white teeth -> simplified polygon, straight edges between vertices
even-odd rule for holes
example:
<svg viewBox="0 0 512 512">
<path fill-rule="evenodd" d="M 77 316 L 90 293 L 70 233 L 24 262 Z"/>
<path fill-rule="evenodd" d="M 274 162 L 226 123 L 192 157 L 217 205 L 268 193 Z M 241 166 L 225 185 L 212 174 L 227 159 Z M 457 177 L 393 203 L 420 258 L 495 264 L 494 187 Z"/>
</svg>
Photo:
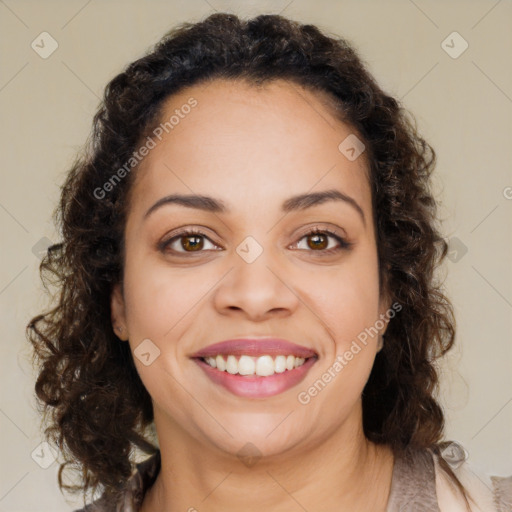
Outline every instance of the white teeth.
<svg viewBox="0 0 512 512">
<path fill-rule="evenodd" d="M 243 355 L 237 360 L 236 356 L 232 355 L 228 355 L 226 359 L 220 354 L 215 357 L 208 357 L 204 359 L 211 367 L 216 368 L 220 371 L 226 371 L 231 374 L 267 376 L 292 370 L 304 364 L 305 358 L 296 357 L 292 355 L 277 355 L 274 359 L 269 355 L 265 355 L 258 357 L 252 357 L 247 355 Z"/>
<path fill-rule="evenodd" d="M 235 374 L 238 373 L 238 363 L 236 359 L 233 355 L 229 355 L 227 359 L 226 367 L 226 371 L 231 374 Z"/>
<path fill-rule="evenodd" d="M 274 362 L 271 356 L 267 355 L 263 355 L 265 356 L 261 356 L 257 359 L 256 366 L 256 375 L 261 376 L 269 376 L 275 374 L 274 366 Z"/>
<path fill-rule="evenodd" d="M 303 364 L 304 363 L 304 359 L 302 358 L 295 358 L 294 366 L 295 368 Z"/>
<path fill-rule="evenodd" d="M 254 375 L 256 368 L 256 364 L 253 358 L 242 354 L 238 363 L 238 373 L 241 375 Z"/>
<path fill-rule="evenodd" d="M 221 355 L 217 355 L 219 356 L 216 356 L 216 365 L 217 369 L 221 371 L 225 371 L 226 369 L 226 364 L 222 356 Z"/>
<path fill-rule="evenodd" d="M 280 355 L 275 358 L 274 367 L 276 373 L 281 373 L 285 371 L 286 369 L 286 357 Z"/>
</svg>

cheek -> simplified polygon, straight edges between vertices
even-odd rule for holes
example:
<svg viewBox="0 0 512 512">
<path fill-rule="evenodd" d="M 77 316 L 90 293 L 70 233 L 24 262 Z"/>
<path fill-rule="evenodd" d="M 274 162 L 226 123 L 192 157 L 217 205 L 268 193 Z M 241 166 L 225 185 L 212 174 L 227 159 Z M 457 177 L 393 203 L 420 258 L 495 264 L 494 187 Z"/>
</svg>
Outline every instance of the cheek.
<svg viewBox="0 0 512 512">
<path fill-rule="evenodd" d="M 315 307 L 315 311 L 331 336 L 330 346 L 324 345 L 324 358 L 314 379 L 305 383 L 300 390 L 299 400 L 304 404 L 312 405 L 317 415 L 326 418 L 326 423 L 334 425 L 345 418 L 348 411 L 352 411 L 358 401 L 371 372 L 375 360 L 377 337 L 372 328 L 378 318 L 378 287 L 377 272 L 365 266 L 366 271 L 356 271 L 356 266 L 347 266 L 347 270 L 329 278 L 320 277 L 315 280 L 318 287 L 307 297 Z"/>
<path fill-rule="evenodd" d="M 200 267 L 190 268 L 173 269 L 162 261 L 156 261 L 152 258 L 141 258 L 133 257 L 131 262 L 127 261 L 125 272 L 125 289 L 127 321 L 129 325 L 130 333 L 140 338 L 154 338 L 158 340 L 177 338 L 181 332 L 190 321 L 194 308 L 199 308 L 201 301 L 215 285 L 218 279 L 206 272 L 201 272 Z"/>
<path fill-rule="evenodd" d="M 303 300 L 316 314 L 328 331 L 333 334 L 336 344 L 337 351 L 345 350 L 348 345 L 361 334 L 374 325 L 378 318 L 379 302 L 378 271 L 376 259 L 371 253 L 366 254 L 360 253 L 354 255 L 347 263 L 330 272 L 316 272 L 309 277 L 306 273 L 300 278 L 303 282 L 302 289 Z"/>
<path fill-rule="evenodd" d="M 127 324 L 130 332 L 129 341 L 137 370 L 145 387 L 157 404 L 167 403 L 171 394 L 174 403 L 186 404 L 190 397 L 176 382 L 184 382 L 182 374 L 187 372 L 189 366 L 183 366 L 186 347 L 179 341 L 190 333 L 202 303 L 219 279 L 197 269 L 172 269 L 164 263 L 155 261 L 153 257 L 137 258 L 134 254 L 132 259 L 126 262 L 125 275 L 125 292 Z M 142 343 L 146 343 L 147 347 L 143 353 L 150 353 L 150 364 L 146 365 L 143 358 L 138 356 L 141 352 Z M 179 410 L 174 410 L 174 415 L 179 415 Z M 173 404 L 168 404 L 168 408 L 174 408 Z M 148 338 L 152 344 L 147 343 Z"/>
</svg>

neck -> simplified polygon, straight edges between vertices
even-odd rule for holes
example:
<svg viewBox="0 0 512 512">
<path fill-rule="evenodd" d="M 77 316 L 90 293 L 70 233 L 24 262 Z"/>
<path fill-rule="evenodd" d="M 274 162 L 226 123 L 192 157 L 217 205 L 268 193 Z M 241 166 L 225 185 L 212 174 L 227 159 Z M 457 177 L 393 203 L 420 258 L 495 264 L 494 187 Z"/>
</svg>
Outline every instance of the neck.
<svg viewBox="0 0 512 512">
<path fill-rule="evenodd" d="M 256 461 L 246 461 L 245 465 L 236 454 L 227 454 L 214 447 L 199 442 L 176 424 L 155 411 L 155 423 L 159 437 L 162 466 L 157 479 L 146 495 L 141 512 L 174 511 L 192 511 L 227 512 L 243 510 L 247 512 L 301 509 L 311 511 L 367 510 L 385 512 L 390 490 L 394 459 L 390 447 L 376 445 L 365 438 L 361 423 L 349 419 L 336 431 L 318 445 L 307 448 L 293 448 L 277 456 L 263 457 Z"/>
</svg>

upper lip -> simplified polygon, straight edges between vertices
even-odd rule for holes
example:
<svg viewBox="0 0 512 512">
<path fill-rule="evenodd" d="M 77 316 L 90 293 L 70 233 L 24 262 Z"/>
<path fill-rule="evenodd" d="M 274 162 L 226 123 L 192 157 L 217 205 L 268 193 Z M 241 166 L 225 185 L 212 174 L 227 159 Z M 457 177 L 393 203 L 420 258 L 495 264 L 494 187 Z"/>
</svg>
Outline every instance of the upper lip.
<svg viewBox="0 0 512 512">
<path fill-rule="evenodd" d="M 190 357 L 200 358 L 213 357 L 220 354 L 225 355 L 233 355 L 237 356 L 246 355 L 252 356 L 273 355 L 292 355 L 303 358 L 316 357 L 317 353 L 311 349 L 280 338 L 238 338 L 236 339 L 226 340 L 208 346 L 195 353 Z"/>
</svg>

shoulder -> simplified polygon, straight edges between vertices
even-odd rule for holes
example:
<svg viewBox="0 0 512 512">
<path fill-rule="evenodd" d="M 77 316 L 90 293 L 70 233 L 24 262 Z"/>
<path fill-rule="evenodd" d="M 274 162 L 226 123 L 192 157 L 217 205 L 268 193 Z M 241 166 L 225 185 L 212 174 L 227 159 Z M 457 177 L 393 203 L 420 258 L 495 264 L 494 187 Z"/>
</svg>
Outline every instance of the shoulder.
<svg viewBox="0 0 512 512">
<path fill-rule="evenodd" d="M 146 460 L 136 465 L 134 472 L 115 498 L 107 499 L 105 494 L 92 503 L 87 505 L 83 508 L 73 512 L 137 512 L 140 508 L 145 494 L 154 482 L 160 469 L 160 452 L 158 451 Z"/>
<path fill-rule="evenodd" d="M 468 461 L 468 454 L 461 444 L 453 441 L 446 441 L 427 448 L 418 448 L 410 447 L 396 452 L 387 512 L 469 512 L 512 512 L 512 476 L 495 476 L 487 475 L 474 464 Z M 468 509 L 465 501 L 454 480 L 446 470 L 451 471 L 465 490 L 468 497 L 470 509 Z"/>
<path fill-rule="evenodd" d="M 436 478 L 436 491 L 440 512 L 463 511 L 467 510 L 465 503 L 452 480 L 441 466 L 443 459 L 468 492 L 471 512 L 512 512 L 512 476 L 494 476 L 486 474 L 475 464 L 468 461 L 469 455 L 462 445 L 454 441 L 439 443 L 438 448 L 433 454 Z"/>
</svg>

